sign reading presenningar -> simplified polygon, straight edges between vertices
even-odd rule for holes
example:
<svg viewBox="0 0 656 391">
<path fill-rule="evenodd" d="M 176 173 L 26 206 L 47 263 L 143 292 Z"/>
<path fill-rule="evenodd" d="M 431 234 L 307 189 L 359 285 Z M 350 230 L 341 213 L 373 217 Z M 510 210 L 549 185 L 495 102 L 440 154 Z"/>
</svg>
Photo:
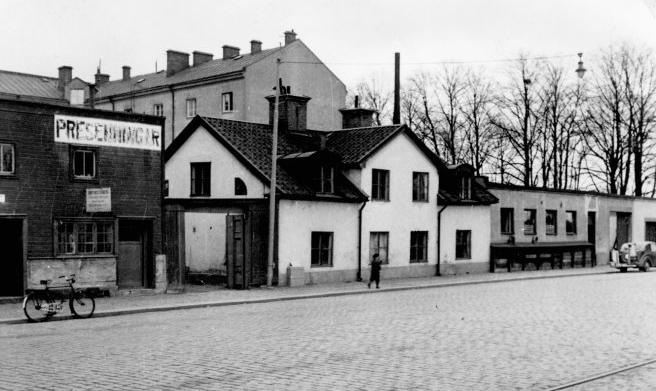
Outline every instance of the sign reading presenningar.
<svg viewBox="0 0 656 391">
<path fill-rule="evenodd" d="M 54 137 L 56 142 L 70 143 L 100 146 L 107 146 L 161 151 L 161 126 L 130 122 L 117 121 L 94 118 L 59 115 L 55 115 L 54 122 Z"/>
<path fill-rule="evenodd" d="M 86 212 L 111 212 L 111 188 L 86 188 Z"/>
</svg>

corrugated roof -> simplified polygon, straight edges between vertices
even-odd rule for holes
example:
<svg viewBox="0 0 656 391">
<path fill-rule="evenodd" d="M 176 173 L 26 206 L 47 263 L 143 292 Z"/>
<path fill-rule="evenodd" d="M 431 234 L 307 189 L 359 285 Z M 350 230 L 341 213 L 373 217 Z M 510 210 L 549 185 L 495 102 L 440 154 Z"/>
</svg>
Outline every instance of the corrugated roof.
<svg viewBox="0 0 656 391">
<path fill-rule="evenodd" d="M 58 79 L 50 77 L 0 70 L 0 94 L 4 94 L 16 96 L 17 95 L 30 97 L 43 98 L 50 100 L 60 100 L 65 103 L 64 90 L 58 88 Z"/>
<path fill-rule="evenodd" d="M 206 62 L 199 65 L 189 67 L 179 71 L 173 75 L 167 77 L 165 70 L 153 73 L 134 76 L 127 80 L 115 80 L 101 86 L 96 94 L 97 100 L 111 96 L 154 88 L 194 81 L 217 76 L 225 75 L 241 71 L 246 67 L 281 49 L 281 47 L 276 48 L 266 49 L 254 54 L 244 54 L 232 59 L 217 59 Z"/>
</svg>

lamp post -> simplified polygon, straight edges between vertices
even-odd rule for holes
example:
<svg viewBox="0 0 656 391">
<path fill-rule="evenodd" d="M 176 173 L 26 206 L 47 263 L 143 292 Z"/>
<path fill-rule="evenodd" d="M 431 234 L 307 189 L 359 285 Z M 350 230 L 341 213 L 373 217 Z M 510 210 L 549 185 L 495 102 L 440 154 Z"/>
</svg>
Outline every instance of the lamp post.
<svg viewBox="0 0 656 391">
<path fill-rule="evenodd" d="M 269 212 L 268 252 L 267 265 L 267 286 L 271 288 L 273 280 L 274 256 L 274 244 L 275 216 L 276 196 L 277 154 L 278 134 L 279 116 L 279 103 L 280 89 L 279 76 L 281 60 L 277 58 L 276 63 L 275 93 L 272 144 L 271 173 L 270 189 Z"/>
</svg>

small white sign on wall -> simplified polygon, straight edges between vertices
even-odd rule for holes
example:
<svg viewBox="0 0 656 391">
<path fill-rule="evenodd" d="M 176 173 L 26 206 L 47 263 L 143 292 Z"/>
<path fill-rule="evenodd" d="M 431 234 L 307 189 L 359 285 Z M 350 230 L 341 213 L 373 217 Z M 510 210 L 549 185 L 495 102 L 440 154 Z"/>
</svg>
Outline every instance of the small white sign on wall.
<svg viewBox="0 0 656 391">
<path fill-rule="evenodd" d="M 87 188 L 86 191 L 86 212 L 111 212 L 111 188 Z"/>
<path fill-rule="evenodd" d="M 4 194 L 0 194 L 0 203 L 5 203 L 5 196 Z"/>
</svg>

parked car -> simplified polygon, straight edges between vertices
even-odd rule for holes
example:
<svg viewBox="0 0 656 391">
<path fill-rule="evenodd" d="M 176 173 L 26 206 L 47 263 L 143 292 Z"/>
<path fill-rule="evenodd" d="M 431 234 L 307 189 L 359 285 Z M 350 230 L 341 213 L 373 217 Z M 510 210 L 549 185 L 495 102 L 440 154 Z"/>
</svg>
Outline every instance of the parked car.
<svg viewBox="0 0 656 391">
<path fill-rule="evenodd" d="M 610 266 L 618 269 L 622 272 L 626 272 L 629 268 L 637 268 L 642 271 L 646 272 L 650 270 L 651 267 L 656 265 L 656 242 L 648 241 L 641 242 L 636 242 L 624 243 L 620 248 L 619 252 L 614 252 L 611 261 Z"/>
</svg>

